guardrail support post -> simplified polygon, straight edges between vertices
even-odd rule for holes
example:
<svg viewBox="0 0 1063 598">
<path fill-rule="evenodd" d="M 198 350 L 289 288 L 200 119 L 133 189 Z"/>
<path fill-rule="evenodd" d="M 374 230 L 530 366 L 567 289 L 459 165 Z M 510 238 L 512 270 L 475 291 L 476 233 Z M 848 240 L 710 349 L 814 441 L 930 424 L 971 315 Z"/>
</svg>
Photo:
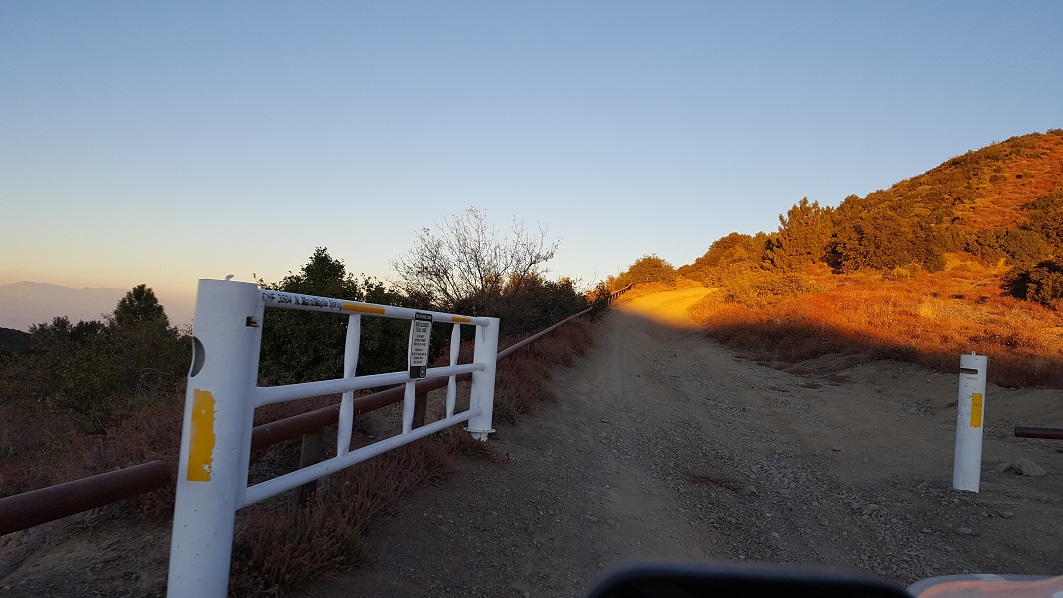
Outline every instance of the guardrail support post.
<svg viewBox="0 0 1063 598">
<path fill-rule="evenodd" d="M 235 511 L 241 504 L 246 487 L 253 415 L 253 392 L 256 385 L 263 309 L 256 284 L 231 281 L 199 280 L 194 323 L 194 355 L 187 386 L 176 494 L 167 591 L 170 597 L 220 598 L 227 595 L 229 569 L 232 550 Z"/>
<path fill-rule="evenodd" d="M 499 318 L 487 318 L 490 323 L 486 326 L 477 326 L 473 361 L 477 363 L 486 363 L 486 369 L 472 373 L 472 379 L 470 409 L 478 407 L 483 410 L 481 415 L 471 418 L 466 429 L 476 440 L 486 441 L 489 433 L 496 431 L 492 428 L 493 416 L 493 405 L 499 331 Z"/>
<path fill-rule="evenodd" d="M 428 391 L 416 392 L 415 398 L 412 427 L 417 428 L 421 427 L 425 424 L 428 395 Z"/>
<path fill-rule="evenodd" d="M 303 468 L 320 462 L 322 455 L 324 435 L 323 428 L 304 434 L 302 438 L 299 468 Z M 317 488 L 317 479 L 299 487 L 298 494 L 298 505 L 303 508 L 312 500 Z"/>
</svg>

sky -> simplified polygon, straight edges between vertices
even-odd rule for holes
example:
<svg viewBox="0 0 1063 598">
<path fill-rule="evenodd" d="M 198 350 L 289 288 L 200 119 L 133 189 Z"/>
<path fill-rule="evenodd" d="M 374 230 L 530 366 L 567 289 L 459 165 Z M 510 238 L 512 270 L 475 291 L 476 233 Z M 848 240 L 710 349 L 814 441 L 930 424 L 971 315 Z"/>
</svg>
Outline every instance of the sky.
<svg viewBox="0 0 1063 598">
<path fill-rule="evenodd" d="M 189 318 L 198 278 L 278 279 L 304 265 L 316 247 L 325 247 L 352 271 L 392 280 L 391 262 L 413 248 L 418 231 L 475 206 L 502 230 L 517 219 L 561 242 L 549 272 L 591 284 L 653 253 L 678 266 L 692 262 L 722 235 L 777 230 L 778 216 L 803 197 L 834 207 L 849 194 L 864 195 L 925 171 L 952 157 L 1016 135 L 1063 127 L 1063 2 L 682 2 L 460 2 L 71 2 L 2 0 L 0 12 L 0 285 L 27 280 L 76 287 L 153 287 L 175 321 Z"/>
</svg>

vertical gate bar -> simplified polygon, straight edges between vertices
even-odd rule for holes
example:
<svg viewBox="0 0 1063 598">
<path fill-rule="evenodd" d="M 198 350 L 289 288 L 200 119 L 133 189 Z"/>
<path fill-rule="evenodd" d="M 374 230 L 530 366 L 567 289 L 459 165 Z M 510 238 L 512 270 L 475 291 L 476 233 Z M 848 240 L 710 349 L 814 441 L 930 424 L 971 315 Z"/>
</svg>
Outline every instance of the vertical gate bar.
<svg viewBox="0 0 1063 598">
<path fill-rule="evenodd" d="M 349 453 L 353 429 L 354 407 L 354 391 L 347 391 L 342 394 L 338 423 L 337 436 L 337 457 Z M 361 315 L 354 314 L 349 317 L 346 335 L 343 376 L 346 378 L 355 376 L 359 354 L 360 340 L 360 331 Z"/>
<path fill-rule="evenodd" d="M 402 419 L 403 424 L 402 433 L 409 433 L 412 429 L 416 398 L 416 380 L 411 380 L 406 383 L 405 388 L 403 408 Z"/>
<path fill-rule="evenodd" d="M 254 406 L 253 395 L 257 380 L 263 304 L 257 285 L 234 281 L 200 280 L 197 293 L 193 335 L 194 354 L 187 385 L 171 544 L 167 593 L 172 597 L 223 598 L 227 593 L 235 514 L 246 489 Z"/>
<path fill-rule="evenodd" d="M 484 441 L 488 440 L 488 434 L 495 431 L 492 427 L 493 417 L 493 404 L 499 330 L 499 318 L 486 318 L 490 321 L 486 326 L 478 327 L 474 351 L 474 363 L 484 363 L 486 369 L 472 372 L 472 383 L 470 407 L 478 407 L 482 409 L 482 414 L 469 420 L 467 430 L 474 439 Z"/>
<path fill-rule="evenodd" d="M 458 357 L 460 350 L 460 328 L 461 324 L 455 322 L 452 326 L 452 331 L 450 343 L 450 358 L 449 365 L 453 366 L 457 365 Z M 452 416 L 454 412 L 456 401 L 456 375 L 451 375 L 448 380 L 446 399 L 446 417 Z"/>
</svg>

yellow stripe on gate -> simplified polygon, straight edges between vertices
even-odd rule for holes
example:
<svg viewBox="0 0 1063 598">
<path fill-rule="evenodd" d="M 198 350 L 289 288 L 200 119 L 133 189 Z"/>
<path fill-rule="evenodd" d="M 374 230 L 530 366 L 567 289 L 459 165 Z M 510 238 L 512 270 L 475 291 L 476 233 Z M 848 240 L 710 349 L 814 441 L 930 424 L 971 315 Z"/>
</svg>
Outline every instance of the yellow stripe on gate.
<svg viewBox="0 0 1063 598">
<path fill-rule="evenodd" d="M 385 309 L 382 307 L 371 306 L 355 303 L 345 302 L 343 306 L 344 311 L 349 311 L 376 314 L 385 314 Z"/>
<path fill-rule="evenodd" d="M 471 322 L 471 318 L 458 316 L 452 316 L 452 322 L 459 323 L 467 323 Z"/>
<path fill-rule="evenodd" d="M 972 403 L 970 427 L 974 428 L 978 428 L 982 427 L 983 395 L 983 393 L 972 393 Z"/>
<path fill-rule="evenodd" d="M 216 439 L 214 428 L 216 409 L 216 401 L 209 391 L 194 389 L 190 428 L 187 480 L 194 482 L 210 482 L 212 477 L 213 459 L 213 451 L 215 447 Z"/>
</svg>

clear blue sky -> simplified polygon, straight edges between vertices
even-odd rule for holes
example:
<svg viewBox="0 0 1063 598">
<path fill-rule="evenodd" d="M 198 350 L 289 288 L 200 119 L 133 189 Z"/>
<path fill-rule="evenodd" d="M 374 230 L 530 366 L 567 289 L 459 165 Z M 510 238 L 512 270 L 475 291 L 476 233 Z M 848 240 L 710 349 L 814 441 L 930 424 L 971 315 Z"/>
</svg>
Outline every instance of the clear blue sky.
<svg viewBox="0 0 1063 598">
<path fill-rule="evenodd" d="M 170 303 L 189 302 L 198 278 L 279 278 L 303 264 L 316 246 L 326 246 L 354 272 L 391 277 L 388 263 L 412 247 L 417 229 L 476 205 L 502 228 L 514 217 L 546 226 L 562 244 L 550 270 L 586 281 L 617 273 L 643 254 L 656 253 L 678 266 L 693 261 L 723 234 L 776 230 L 778 215 L 804 196 L 831 206 L 928 170 L 955 155 L 1016 135 L 1063 126 L 1063 2 L 424 2 L 62 2 L 2 0 L 0 12 L 0 285 L 25 280 L 66 285 L 128 288 L 145 281 Z"/>
</svg>

